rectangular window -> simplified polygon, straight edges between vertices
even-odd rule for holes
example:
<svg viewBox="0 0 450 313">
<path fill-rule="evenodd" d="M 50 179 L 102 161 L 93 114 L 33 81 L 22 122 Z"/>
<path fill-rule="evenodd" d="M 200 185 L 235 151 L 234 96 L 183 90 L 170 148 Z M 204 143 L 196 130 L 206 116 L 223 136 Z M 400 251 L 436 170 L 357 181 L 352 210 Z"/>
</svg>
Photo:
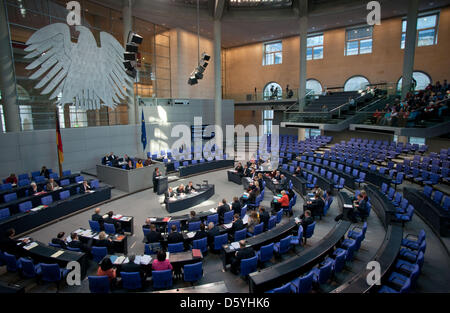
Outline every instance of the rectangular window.
<svg viewBox="0 0 450 313">
<path fill-rule="evenodd" d="M 69 106 L 70 118 L 71 127 L 73 128 L 78 127 L 86 127 L 88 126 L 87 119 L 87 115 L 86 110 L 79 109 L 79 107 L 77 110 L 76 106 Z"/>
<path fill-rule="evenodd" d="M 279 41 L 277 42 L 265 43 L 264 46 L 264 50 L 263 65 L 283 64 L 282 63 L 282 43 L 283 42 Z"/>
<path fill-rule="evenodd" d="M 33 126 L 32 109 L 31 105 L 19 105 L 19 114 L 21 123 L 21 127 L 22 131 L 34 130 Z"/>
<path fill-rule="evenodd" d="M 418 47 L 423 46 L 428 46 L 437 44 L 438 24 L 438 19 L 439 17 L 437 13 L 433 14 L 429 14 L 418 17 L 417 22 L 417 31 L 416 44 Z M 401 49 L 405 49 L 405 43 L 407 23 L 406 18 L 402 22 L 402 32 L 401 45 Z"/>
<path fill-rule="evenodd" d="M 321 35 L 316 35 L 308 37 L 307 40 L 307 60 L 310 60 L 323 59 L 323 34 L 319 34 Z"/>
<path fill-rule="evenodd" d="M 2 132 L 5 132 L 6 131 L 5 127 L 5 123 L 3 109 L 3 105 L 0 105 L 0 112 L 1 124 L 1 128 Z"/>
<path fill-rule="evenodd" d="M 424 145 L 425 143 L 425 138 L 417 137 L 410 137 L 409 139 L 409 143 L 411 144 L 415 144 Z"/>
<path fill-rule="evenodd" d="M 321 135 L 321 130 L 319 129 L 305 129 L 305 137 L 306 139 L 316 137 Z"/>
<path fill-rule="evenodd" d="M 65 128 L 65 124 L 64 111 L 64 106 L 58 106 L 58 115 L 60 127 L 61 129 L 64 128 Z"/>
<path fill-rule="evenodd" d="M 364 27 L 357 28 L 347 29 L 346 34 L 346 44 L 345 55 L 352 55 L 367 54 L 372 53 L 372 40 L 373 28 L 364 26 Z"/>
<path fill-rule="evenodd" d="M 272 134 L 272 128 L 274 115 L 274 111 L 272 110 L 264 110 L 263 113 L 263 117 L 264 133 L 265 135 L 270 134 Z"/>
</svg>

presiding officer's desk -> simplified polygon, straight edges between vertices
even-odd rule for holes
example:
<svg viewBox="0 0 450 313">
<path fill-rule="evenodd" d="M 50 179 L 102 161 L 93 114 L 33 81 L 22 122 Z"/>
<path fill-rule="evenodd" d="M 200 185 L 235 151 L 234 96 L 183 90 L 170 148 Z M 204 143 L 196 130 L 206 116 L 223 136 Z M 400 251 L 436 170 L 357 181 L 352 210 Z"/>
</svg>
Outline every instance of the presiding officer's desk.
<svg viewBox="0 0 450 313">
<path fill-rule="evenodd" d="M 28 257 L 32 258 L 35 263 L 58 264 L 61 268 L 65 268 L 69 262 L 75 261 L 79 263 L 81 268 L 81 276 L 82 280 L 86 275 L 87 263 L 87 257 L 85 253 L 81 252 L 76 252 L 46 245 L 46 244 L 30 239 L 30 242 L 26 244 L 21 242 L 17 255 L 23 257 Z"/>
<path fill-rule="evenodd" d="M 297 226 L 294 219 L 290 219 L 287 223 L 280 225 L 276 226 L 270 230 L 265 231 L 255 236 L 246 239 L 247 245 L 248 246 L 252 247 L 256 252 L 261 248 L 259 247 L 269 244 L 273 242 L 277 242 L 286 237 L 292 234 L 292 233 Z M 226 244 L 222 246 L 221 253 L 221 258 L 223 266 L 223 270 L 227 271 L 227 264 L 231 264 L 231 260 L 237 250 L 232 247 L 231 244 Z"/>
<path fill-rule="evenodd" d="M 264 269 L 260 271 L 249 274 L 249 289 L 250 293 L 262 293 L 274 288 L 278 287 L 298 277 L 311 269 L 315 265 L 324 259 L 328 255 L 334 251 L 335 246 L 343 240 L 345 235 L 351 224 L 349 221 L 340 220 L 328 234 L 312 247 L 302 250 L 298 255 L 287 260 Z"/>
<path fill-rule="evenodd" d="M 0 232 L 4 232 L 10 228 L 14 228 L 17 234 L 25 232 L 46 223 L 62 217 L 111 198 L 111 186 L 104 186 L 96 189 L 92 192 L 84 194 L 76 194 L 67 199 L 55 201 L 48 206 L 36 211 L 31 211 L 18 213 L 0 221 Z M 58 192 L 62 191 L 62 189 L 57 191 Z"/>
<path fill-rule="evenodd" d="M 150 165 L 140 168 L 128 170 L 120 168 L 104 165 L 96 165 L 98 179 L 105 183 L 113 186 L 118 189 L 129 193 L 146 189 L 153 187 L 153 173 L 155 168 L 159 168 L 161 175 L 165 175 L 166 172 L 164 164 L 159 162 L 155 162 Z"/>
<path fill-rule="evenodd" d="M 408 187 L 403 187 L 403 196 L 415 207 L 415 212 L 421 216 L 432 228 L 436 233 L 443 237 L 447 237 L 450 236 L 450 212 L 443 209 L 443 207 L 438 204 L 424 194 L 423 191 Z"/>
<path fill-rule="evenodd" d="M 125 235 L 115 234 L 117 235 L 107 235 L 106 239 L 107 238 L 111 238 L 113 245 L 114 253 L 120 253 L 127 254 L 128 243 L 127 240 L 127 236 Z M 93 243 L 92 246 L 95 246 L 95 244 L 99 239 L 98 235 L 100 234 L 98 232 L 94 232 L 89 229 L 79 228 L 73 232 L 78 235 L 78 236 L 81 242 L 87 244 L 91 239 Z"/>
<path fill-rule="evenodd" d="M 152 293 L 227 293 L 229 292 L 226 286 L 224 281 L 218 281 L 220 282 L 209 283 L 196 286 L 181 288 L 167 290 L 161 291 L 155 291 Z"/>
<path fill-rule="evenodd" d="M 391 267 L 394 263 L 398 255 L 403 237 L 403 229 L 401 225 L 390 218 L 392 211 L 391 202 L 374 187 L 368 185 L 366 188 L 369 198 L 376 213 L 383 223 L 383 225 L 386 230 L 386 234 L 380 247 L 371 261 L 377 261 L 380 265 L 380 273 L 382 279 L 387 277 Z M 356 274 L 336 289 L 331 292 L 336 293 L 365 293 L 371 291 L 375 287 L 367 284 L 367 278 L 370 271 L 364 268 L 361 272 Z"/>
<path fill-rule="evenodd" d="M 203 185 L 198 189 L 196 193 L 185 194 L 179 197 L 178 195 L 176 199 L 170 198 L 166 204 L 166 210 L 170 213 L 181 211 L 197 205 L 207 200 L 214 195 L 215 191 L 213 183 L 207 185 Z"/>
</svg>

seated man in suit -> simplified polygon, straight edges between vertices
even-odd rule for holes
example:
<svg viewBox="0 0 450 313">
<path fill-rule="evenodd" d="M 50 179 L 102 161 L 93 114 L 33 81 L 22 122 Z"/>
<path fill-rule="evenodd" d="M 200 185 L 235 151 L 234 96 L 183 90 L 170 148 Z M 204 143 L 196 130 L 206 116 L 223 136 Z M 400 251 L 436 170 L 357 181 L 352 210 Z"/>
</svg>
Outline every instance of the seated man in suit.
<svg viewBox="0 0 450 313">
<path fill-rule="evenodd" d="M 239 214 L 234 214 L 232 225 L 229 235 L 231 241 L 234 241 L 234 238 L 235 232 L 241 230 L 245 228 L 244 224 Z"/>
<path fill-rule="evenodd" d="M 156 167 L 153 172 L 153 180 L 154 192 L 158 191 L 157 190 L 157 188 L 159 181 L 158 177 L 161 177 L 161 175 L 160 171 L 158 167 Z"/>
<path fill-rule="evenodd" d="M 177 227 L 176 225 L 172 225 L 170 234 L 168 236 L 167 240 L 168 244 L 178 243 L 180 242 L 184 242 L 184 240 L 183 235 L 179 232 L 177 231 Z"/>
<path fill-rule="evenodd" d="M 196 191 L 196 190 L 193 185 L 193 182 L 191 181 L 189 181 L 188 186 L 185 187 L 185 191 L 186 193 L 190 193 L 194 191 Z"/>
<path fill-rule="evenodd" d="M 108 254 L 114 254 L 114 248 L 113 243 L 111 238 L 107 237 L 106 233 L 103 231 L 101 231 L 98 236 L 99 236 L 99 240 L 96 241 L 95 240 L 93 245 L 97 247 L 106 247 L 108 251 Z"/>
<path fill-rule="evenodd" d="M 55 182 L 53 178 L 50 178 L 46 186 L 47 192 L 53 191 L 58 189 L 59 187 L 59 185 Z"/>
<path fill-rule="evenodd" d="M 4 233 L 0 239 L 0 250 L 4 252 L 7 252 L 11 254 L 16 254 L 18 251 L 18 246 L 16 245 L 20 242 L 18 240 L 14 239 L 15 234 L 15 230 L 14 228 L 10 228 Z M 26 239 L 22 242 L 27 243 L 30 241 Z"/>
<path fill-rule="evenodd" d="M 153 243 L 160 242 L 162 241 L 162 237 L 160 232 L 158 232 L 155 225 L 151 223 L 150 227 L 150 231 L 146 236 L 146 242 L 149 243 Z"/>
<path fill-rule="evenodd" d="M 42 191 L 42 188 L 39 188 L 35 182 L 31 182 L 30 187 L 29 194 L 32 195 L 36 194 L 37 193 Z"/>
<path fill-rule="evenodd" d="M 249 170 L 248 165 L 244 165 L 243 171 L 242 172 L 242 176 L 245 177 L 250 177 L 250 172 L 251 174 L 250 168 Z"/>
<path fill-rule="evenodd" d="M 107 214 L 107 216 L 104 220 L 104 223 L 113 224 L 115 228 L 117 234 L 118 233 L 122 233 L 121 224 L 117 220 L 113 219 L 114 214 L 113 211 L 109 211 Z"/>
<path fill-rule="evenodd" d="M 167 192 L 166 190 L 165 195 L 164 202 L 166 205 L 169 201 L 169 199 L 174 197 L 175 196 L 175 192 L 173 191 L 172 187 L 169 187 Z"/>
<path fill-rule="evenodd" d="M 262 205 L 260 205 L 259 208 L 259 214 L 260 222 L 263 222 L 264 224 L 264 230 L 267 230 L 268 226 L 269 218 L 270 220 L 270 215 Z"/>
<path fill-rule="evenodd" d="M 314 200 L 312 201 L 307 201 L 306 205 L 304 205 L 304 210 L 310 210 L 310 211 L 312 214 L 312 216 L 319 216 L 323 215 L 323 209 L 325 205 L 325 203 L 318 193 L 317 192 L 314 196 Z"/>
<path fill-rule="evenodd" d="M 150 218 L 146 218 L 144 225 L 142 227 L 146 229 L 150 229 L 151 223 L 151 222 Z"/>
<path fill-rule="evenodd" d="M 85 180 L 80 188 L 80 193 L 83 194 L 87 193 L 92 190 L 91 189 L 91 188 L 86 180 Z"/>
<path fill-rule="evenodd" d="M 205 224 L 201 223 L 200 224 L 200 230 L 198 230 L 195 234 L 194 238 L 192 238 L 192 240 L 196 240 L 206 238 L 204 237 L 208 237 L 208 234 L 205 229 L 206 229 Z"/>
<path fill-rule="evenodd" d="M 129 160 L 126 165 L 125 169 L 127 170 L 131 170 L 135 168 L 132 161 L 130 160 Z"/>
<path fill-rule="evenodd" d="M 272 177 L 278 181 L 282 180 L 281 179 L 281 174 L 279 170 L 276 170 L 276 173 L 274 177 Z"/>
<path fill-rule="evenodd" d="M 290 201 L 294 196 L 295 194 L 293 190 L 289 188 L 287 191 L 287 193 Z"/>
<path fill-rule="evenodd" d="M 67 247 L 74 248 L 74 249 L 78 248 L 79 249 L 83 252 L 88 253 L 90 252 L 93 240 L 91 237 L 87 244 L 82 243 L 79 239 L 78 235 L 75 233 L 71 233 L 70 237 L 71 239 L 71 240 L 67 245 Z"/>
<path fill-rule="evenodd" d="M 101 214 L 100 216 L 100 209 L 98 206 L 95 210 L 95 213 L 92 215 L 91 220 L 93 221 L 97 221 L 99 223 L 101 231 L 102 230 L 104 229 L 103 223 L 104 225 L 104 220 L 102 216 Z"/>
<path fill-rule="evenodd" d="M 219 217 L 219 224 L 223 224 L 224 218 L 224 214 L 229 211 L 230 211 L 230 208 L 225 199 L 221 199 L 223 200 L 220 203 L 219 201 L 219 205 L 217 209 L 217 213 Z"/>
<path fill-rule="evenodd" d="M 239 240 L 240 250 L 236 251 L 235 255 L 232 259 L 231 266 L 231 272 L 235 274 L 239 274 L 240 268 L 241 260 L 251 258 L 255 256 L 255 251 L 250 247 L 246 247 L 246 242 L 245 240 L 241 240 L 240 242 Z"/>
<path fill-rule="evenodd" d="M 301 178 L 301 167 L 299 166 L 298 165 L 294 172 L 293 176 L 300 176 Z"/>
<path fill-rule="evenodd" d="M 123 273 L 123 272 L 127 273 L 138 272 L 140 275 L 142 283 L 143 282 L 144 282 L 146 278 L 146 274 L 140 264 L 136 264 L 135 261 L 135 256 L 136 255 L 132 254 L 128 256 L 128 263 L 125 263 L 121 265 L 121 269 L 120 272 Z"/>
<path fill-rule="evenodd" d="M 360 216 L 362 221 L 363 221 L 367 218 L 368 214 L 368 198 L 366 193 L 364 190 L 357 196 L 357 200 L 355 203 L 355 207 Z"/>
<path fill-rule="evenodd" d="M 49 170 L 45 167 L 47 166 L 43 166 L 40 173 L 40 176 L 43 176 L 48 179 L 50 174 Z"/>
<path fill-rule="evenodd" d="M 65 249 L 66 247 L 66 242 L 64 241 L 64 237 L 65 233 L 63 232 L 59 232 L 57 235 L 57 237 L 52 239 L 51 242 L 54 244 L 58 245 L 62 248 Z"/>
<path fill-rule="evenodd" d="M 283 190 L 287 190 L 288 188 L 288 183 L 287 179 L 284 174 L 281 174 L 280 177 L 279 183 L 277 187 L 277 191 L 279 192 Z"/>
<path fill-rule="evenodd" d="M 195 211 L 191 211 L 189 215 L 189 221 L 188 219 L 189 224 L 191 222 L 196 222 L 200 221 L 200 219 L 197 215 L 196 217 L 196 213 Z"/>
<path fill-rule="evenodd" d="M 149 165 L 153 164 L 153 162 L 151 158 L 151 157 L 148 156 L 146 160 L 145 160 L 143 165 L 146 166 L 151 166 Z"/>
<path fill-rule="evenodd" d="M 215 249 L 214 248 L 214 237 L 220 235 L 220 230 L 217 225 L 216 227 L 213 222 L 210 222 L 208 225 L 208 234 L 207 232 L 208 240 L 208 244 L 211 250 Z"/>
<path fill-rule="evenodd" d="M 240 202 L 238 197 L 234 196 L 236 197 L 233 197 L 232 207 L 231 208 L 234 212 L 236 214 L 241 215 L 241 211 L 242 207 L 241 202 Z"/>
<path fill-rule="evenodd" d="M 299 217 L 299 222 L 295 222 L 298 224 L 301 224 L 303 228 L 303 232 L 305 233 L 307 226 L 313 223 L 314 221 L 314 220 L 311 216 L 311 211 L 307 210 Z"/>
</svg>

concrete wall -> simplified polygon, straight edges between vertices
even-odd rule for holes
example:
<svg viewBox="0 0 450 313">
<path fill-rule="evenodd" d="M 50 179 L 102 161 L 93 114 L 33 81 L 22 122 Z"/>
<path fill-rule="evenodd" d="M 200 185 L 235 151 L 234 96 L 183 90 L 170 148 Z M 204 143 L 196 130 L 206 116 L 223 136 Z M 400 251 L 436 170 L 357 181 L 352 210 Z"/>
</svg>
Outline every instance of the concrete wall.
<svg viewBox="0 0 450 313">
<path fill-rule="evenodd" d="M 209 63 L 204 73 L 204 77 L 197 84 L 192 86 L 187 83 L 191 73 L 198 65 L 197 35 L 178 28 L 170 30 L 170 49 L 172 98 L 183 98 L 214 99 L 214 74 L 213 41 L 200 37 L 200 55 L 204 52 L 211 56 Z"/>
<path fill-rule="evenodd" d="M 307 61 L 307 79 L 313 78 L 319 80 L 323 86 L 332 87 L 343 86 L 347 79 L 355 75 L 365 76 L 371 83 L 386 82 L 397 82 L 402 73 L 404 50 L 400 49 L 402 17 L 383 20 L 380 26 L 374 26 L 372 53 L 363 55 L 349 56 L 344 56 L 346 28 L 329 30 L 324 32 L 324 59 Z M 255 86 L 259 96 L 267 83 L 274 81 L 280 84 L 284 90 L 288 83 L 292 89 L 297 89 L 299 85 L 299 36 L 282 39 L 283 57 L 282 64 L 263 66 L 263 43 L 258 43 L 232 48 L 225 50 L 226 66 L 225 93 L 229 99 L 236 95 L 241 97 L 246 94 L 254 94 Z M 447 56 L 450 49 L 450 21 L 450 6 L 440 10 L 438 30 L 438 45 L 420 47 L 416 47 L 415 64 L 414 69 L 418 71 L 424 71 L 435 81 L 450 78 L 450 60 Z"/>
</svg>

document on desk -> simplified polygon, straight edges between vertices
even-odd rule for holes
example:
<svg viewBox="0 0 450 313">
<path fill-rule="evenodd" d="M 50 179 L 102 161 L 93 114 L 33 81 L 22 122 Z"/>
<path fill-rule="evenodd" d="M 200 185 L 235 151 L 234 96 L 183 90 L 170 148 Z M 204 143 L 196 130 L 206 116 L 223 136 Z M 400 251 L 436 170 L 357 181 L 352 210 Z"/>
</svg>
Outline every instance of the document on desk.
<svg viewBox="0 0 450 313">
<path fill-rule="evenodd" d="M 239 242 L 232 242 L 231 245 L 234 249 L 239 249 L 240 247 Z"/>
<path fill-rule="evenodd" d="M 124 263 L 125 259 L 125 256 L 121 256 L 117 257 L 115 261 L 113 263 L 117 265 L 119 265 L 123 263 Z"/>
<path fill-rule="evenodd" d="M 63 254 L 65 252 L 64 250 L 60 250 L 51 255 L 51 257 L 56 258 Z"/>
<path fill-rule="evenodd" d="M 125 216 L 121 218 L 120 217 L 120 221 L 126 221 L 127 222 L 131 220 L 131 217 L 127 217 Z"/>
<path fill-rule="evenodd" d="M 150 218 L 150 222 L 156 222 L 157 218 Z"/>
<path fill-rule="evenodd" d="M 229 229 L 232 227 L 232 223 L 228 223 L 230 224 L 223 224 L 224 228 Z"/>
<path fill-rule="evenodd" d="M 353 208 L 353 205 L 351 204 L 344 204 L 344 208 Z"/>
<path fill-rule="evenodd" d="M 217 208 L 211 208 L 209 211 L 209 212 L 214 213 L 218 212 L 217 211 Z"/>
<path fill-rule="evenodd" d="M 114 219 L 120 219 L 124 216 L 120 214 L 119 214 L 117 214 L 111 217 Z"/>
<path fill-rule="evenodd" d="M 38 244 L 37 242 L 32 242 L 22 248 L 26 249 L 24 250 L 30 250 L 35 247 L 39 245 Z"/>
<path fill-rule="evenodd" d="M 295 221 L 296 223 L 300 223 L 300 219 L 297 217 L 296 216 Z"/>
<path fill-rule="evenodd" d="M 166 260 L 169 260 L 170 256 L 170 252 L 166 252 Z"/>
<path fill-rule="evenodd" d="M 145 265 L 147 265 L 151 263 L 152 257 L 149 255 L 142 255 L 141 257 L 140 264 Z"/>
<path fill-rule="evenodd" d="M 135 258 L 134 263 L 138 265 L 142 264 L 141 263 L 141 255 L 136 255 Z"/>
<path fill-rule="evenodd" d="M 248 217 L 249 219 L 248 215 L 245 215 L 243 219 L 243 223 L 246 224 L 248 223 Z"/>
<path fill-rule="evenodd" d="M 195 232 L 189 232 L 186 234 L 188 238 L 193 238 L 195 236 Z"/>
</svg>

